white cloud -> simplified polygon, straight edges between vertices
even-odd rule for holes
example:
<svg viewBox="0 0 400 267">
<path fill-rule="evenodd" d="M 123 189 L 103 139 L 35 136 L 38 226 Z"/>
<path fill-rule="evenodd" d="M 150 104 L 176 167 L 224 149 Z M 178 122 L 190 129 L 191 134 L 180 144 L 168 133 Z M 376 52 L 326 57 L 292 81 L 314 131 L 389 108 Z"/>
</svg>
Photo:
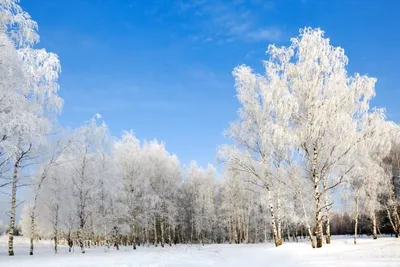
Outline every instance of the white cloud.
<svg viewBox="0 0 400 267">
<path fill-rule="evenodd" d="M 262 9 L 264 13 L 272 10 L 274 6 L 272 1 L 267 1 L 253 0 L 251 1 L 237 0 L 225 2 L 224 0 L 195 0 L 193 1 L 182 1 L 180 5 L 180 11 L 185 12 L 192 11 L 196 16 L 196 25 L 199 31 L 196 34 L 197 38 L 203 34 L 204 38 L 199 38 L 192 41 L 208 40 L 212 40 L 220 43 L 224 43 L 236 41 L 241 41 L 252 42 L 265 41 L 278 42 L 282 37 L 282 31 L 275 25 L 263 25 L 260 20 L 255 11 Z"/>
<path fill-rule="evenodd" d="M 266 28 L 257 30 L 250 32 L 246 35 L 249 39 L 256 41 L 278 41 L 281 39 L 282 35 L 282 31 L 278 28 L 271 27 L 273 28 Z"/>
</svg>

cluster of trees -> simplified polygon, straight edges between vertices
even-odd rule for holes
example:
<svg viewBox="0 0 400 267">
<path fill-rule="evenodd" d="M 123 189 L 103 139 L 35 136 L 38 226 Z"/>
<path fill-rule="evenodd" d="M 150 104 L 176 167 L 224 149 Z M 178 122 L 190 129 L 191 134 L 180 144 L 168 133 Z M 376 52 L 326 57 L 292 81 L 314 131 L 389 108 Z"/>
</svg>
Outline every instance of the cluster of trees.
<svg viewBox="0 0 400 267">
<path fill-rule="evenodd" d="M 283 217 L 289 214 L 297 214 L 299 222 L 306 227 L 312 247 L 322 247 L 324 232 L 326 237 L 326 243 L 330 244 L 330 215 L 333 202 L 332 193 L 340 187 L 340 194 L 354 210 L 355 230 L 354 243 L 356 240 L 360 210 L 367 213 L 372 222 L 371 228 L 375 239 L 377 230 L 376 213 L 384 207 L 393 226 L 393 231 L 398 232 L 398 207 L 394 181 L 398 168 L 397 152 L 399 128 L 396 124 L 385 120 L 384 110 L 370 107 L 370 101 L 375 94 L 376 79 L 356 74 L 350 76 L 345 69 L 349 61 L 341 47 L 333 47 L 320 29 L 304 28 L 297 38 L 293 38 L 289 47 L 278 47 L 270 45 L 267 52 L 269 58 L 264 62 L 265 74 L 257 74 L 248 66 L 238 66 L 233 72 L 236 82 L 237 95 L 241 106 L 237 122 L 233 123 L 228 132 L 235 144 L 222 147 L 221 154 L 226 161 L 228 169 L 248 174 L 249 182 L 263 188 L 266 192 L 273 238 L 276 246 L 282 244 L 281 224 Z M 291 223 L 296 223 L 296 219 L 290 218 Z"/>
<path fill-rule="evenodd" d="M 48 52 L 44 49 L 36 49 L 32 47 L 40 40 L 37 31 L 37 25 L 26 12 L 21 9 L 16 0 L 0 0 L 0 122 L 0 189 L 10 186 L 11 205 L 9 231 L 9 254 L 13 256 L 13 237 L 15 228 L 17 199 L 16 198 L 17 188 L 25 183 L 22 178 L 27 174 L 30 167 L 38 158 L 47 145 L 48 136 L 52 133 L 56 116 L 62 107 L 63 101 L 58 95 L 59 86 L 57 82 L 60 69 L 60 65 L 57 55 Z"/>
<path fill-rule="evenodd" d="M 304 28 L 288 47 L 269 46 L 264 74 L 257 74 L 248 66 L 239 66 L 232 71 L 236 81 L 237 96 L 241 105 L 236 122 L 232 123 L 227 133 L 233 143 L 219 147 L 217 157 L 223 164 L 223 174 L 219 175 L 212 165 L 202 168 L 195 162 L 182 167 L 177 156 L 168 152 L 163 142 L 138 140 L 132 131 L 125 132 L 121 138 L 114 138 L 109 135 L 106 125 L 97 114 L 84 125 L 74 130 L 59 130 L 56 119 L 63 103 L 58 94 L 58 77 L 60 65 L 57 55 L 33 47 L 38 42 L 37 25 L 20 7 L 17 0 L 0 0 L 0 188 L 10 196 L 9 255 L 13 255 L 13 239 L 16 227 L 17 189 L 21 186 L 30 186 L 30 197 L 24 202 L 21 224 L 23 234 L 30 237 L 30 254 L 34 255 L 34 241 L 39 238 L 53 238 L 55 254 L 60 242 L 80 247 L 83 254 L 88 246 L 109 246 L 130 245 L 135 250 L 137 245 L 152 244 L 156 246 L 175 243 L 218 243 L 265 242 L 272 239 L 277 247 L 287 240 L 307 236 L 313 247 L 322 247 L 325 234 L 325 243 L 329 245 L 331 233 L 348 233 L 348 222 L 352 223 L 355 243 L 358 229 L 364 230 L 368 222 L 374 239 L 380 230 L 389 228 L 398 236 L 400 229 L 400 219 L 398 209 L 398 192 L 400 164 L 399 126 L 385 119 L 383 110 L 370 107 L 370 101 L 375 94 L 375 79 L 357 74 L 350 76 L 346 70 L 348 60 L 342 48 L 333 47 L 320 29 Z M 339 208 L 347 214 L 332 213 L 332 207 L 340 198 L 344 204 Z"/>
<path fill-rule="evenodd" d="M 204 169 L 194 161 L 188 166 L 181 168 L 178 158 L 166 150 L 164 144 L 156 141 L 140 142 L 132 132 L 127 132 L 119 139 L 112 139 L 107 132 L 107 127 L 97 115 L 86 124 L 56 141 L 34 177 L 31 185 L 32 193 L 30 201 L 25 203 L 21 220 L 22 233 L 31 238 L 31 255 L 33 251 L 33 241 L 39 238 L 53 238 L 55 253 L 60 239 L 70 246 L 79 245 L 83 253 L 86 246 L 101 245 L 108 247 L 112 245 L 118 248 L 120 244 L 131 245 L 135 250 L 137 244 L 149 244 L 160 245 L 176 243 L 253 242 L 269 239 L 268 218 L 262 194 L 249 193 L 239 174 L 231 175 L 222 182 L 218 179 L 216 169 L 211 165 Z"/>
</svg>

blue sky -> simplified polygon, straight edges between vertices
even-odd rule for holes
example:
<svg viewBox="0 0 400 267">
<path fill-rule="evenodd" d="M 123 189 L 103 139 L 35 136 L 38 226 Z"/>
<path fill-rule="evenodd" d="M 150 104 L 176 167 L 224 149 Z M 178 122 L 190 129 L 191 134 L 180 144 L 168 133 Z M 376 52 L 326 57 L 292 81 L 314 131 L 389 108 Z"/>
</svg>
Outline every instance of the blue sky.
<svg viewBox="0 0 400 267">
<path fill-rule="evenodd" d="M 297 36 L 299 28 L 307 26 L 321 27 L 331 39 L 332 44 L 343 47 L 350 59 L 349 71 L 378 77 L 377 96 L 372 104 L 387 108 L 388 119 L 400 122 L 400 91 L 398 70 L 400 39 L 398 34 L 400 1 L 328 1 L 296 0 L 280 1 L 246 0 L 193 0 L 189 1 L 157 0 L 21 0 L 21 5 L 39 24 L 41 39 L 40 46 L 59 55 L 62 63 L 61 88 L 60 94 L 66 102 L 60 120 L 63 126 L 77 127 L 97 113 L 101 113 L 113 136 L 120 136 L 123 130 L 133 129 L 140 139 L 156 139 L 165 141 L 168 149 L 177 154 L 184 165 L 194 158 L 201 164 L 214 163 L 217 146 L 227 142 L 222 133 L 235 118 L 238 107 L 231 71 L 236 66 L 245 62 L 261 72 L 266 49 L 269 43 L 288 45 L 290 37 Z"/>
</svg>

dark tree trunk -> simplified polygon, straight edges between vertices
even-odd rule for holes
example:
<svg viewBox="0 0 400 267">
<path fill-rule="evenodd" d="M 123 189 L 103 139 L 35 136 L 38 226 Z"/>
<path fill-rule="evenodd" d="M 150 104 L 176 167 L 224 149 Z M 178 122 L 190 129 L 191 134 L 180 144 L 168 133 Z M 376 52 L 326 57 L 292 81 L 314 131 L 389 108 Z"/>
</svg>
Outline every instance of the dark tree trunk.
<svg viewBox="0 0 400 267">
<path fill-rule="evenodd" d="M 16 203 L 17 184 L 18 172 L 19 164 L 19 160 L 16 160 L 15 164 L 14 165 L 13 177 L 12 186 L 12 193 L 11 208 L 10 221 L 8 237 L 9 237 L 8 244 L 8 252 L 9 256 L 14 256 L 13 243 L 14 234 L 15 228 L 15 223 Z"/>
</svg>

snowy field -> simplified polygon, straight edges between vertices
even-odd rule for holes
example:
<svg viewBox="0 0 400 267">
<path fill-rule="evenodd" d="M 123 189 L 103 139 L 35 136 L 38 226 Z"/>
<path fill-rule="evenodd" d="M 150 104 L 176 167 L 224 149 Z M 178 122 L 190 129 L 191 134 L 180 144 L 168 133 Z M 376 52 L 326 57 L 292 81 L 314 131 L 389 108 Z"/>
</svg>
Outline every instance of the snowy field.
<svg viewBox="0 0 400 267">
<path fill-rule="evenodd" d="M 181 245 L 163 248 L 159 247 L 139 247 L 137 251 L 133 251 L 129 248 L 122 247 L 120 251 L 112 250 L 106 254 L 102 248 L 89 249 L 82 255 L 77 248 L 75 253 L 68 253 L 66 247 L 60 247 L 58 255 L 52 254 L 51 243 L 44 241 L 37 245 L 34 257 L 28 255 L 28 243 L 26 239 L 16 237 L 15 248 L 16 257 L 7 257 L 6 237 L 1 237 L 0 242 L 0 267 L 22 267 L 26 266 L 39 267 L 49 267 L 62 266 L 97 267 L 109 266 L 128 267 L 202 267 L 212 266 L 225 267 L 278 266 L 282 267 L 293 266 L 316 266 L 320 267 L 335 266 L 400 266 L 400 239 L 386 237 L 375 240 L 368 238 L 360 238 L 357 245 L 354 245 L 351 237 L 336 237 L 331 245 L 325 246 L 321 249 L 312 249 L 308 243 L 286 243 L 277 249 L 270 244 L 210 245 L 201 246 L 197 245 Z"/>
</svg>

